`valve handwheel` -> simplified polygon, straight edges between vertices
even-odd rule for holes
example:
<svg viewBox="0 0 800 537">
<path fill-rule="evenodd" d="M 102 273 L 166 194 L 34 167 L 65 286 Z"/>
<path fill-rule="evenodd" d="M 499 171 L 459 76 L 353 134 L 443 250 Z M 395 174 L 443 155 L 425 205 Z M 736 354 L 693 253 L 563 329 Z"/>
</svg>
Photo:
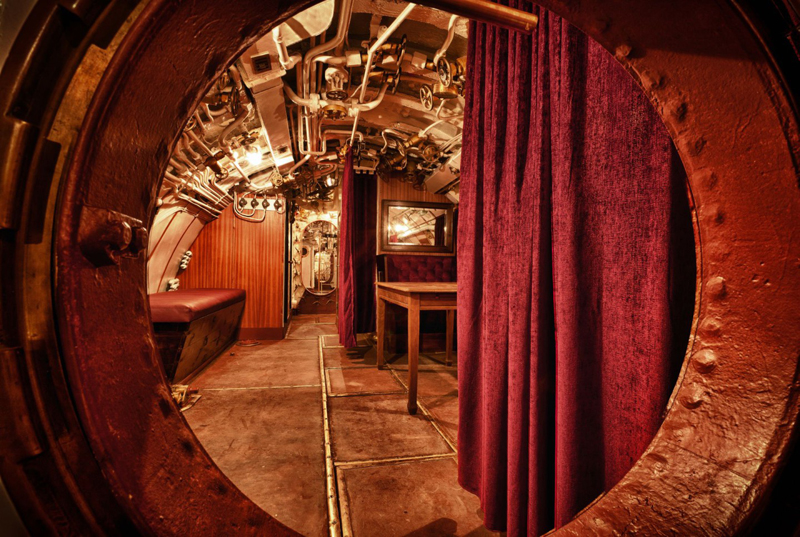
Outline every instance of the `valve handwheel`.
<svg viewBox="0 0 800 537">
<path fill-rule="evenodd" d="M 441 57 L 438 61 L 436 66 L 439 77 L 442 84 L 446 87 L 448 87 L 452 84 L 453 80 L 452 68 L 450 63 L 445 57 Z"/>
<path fill-rule="evenodd" d="M 426 110 L 431 111 L 434 105 L 434 98 L 431 86 L 426 84 L 420 88 L 420 100 L 422 105 Z"/>
</svg>

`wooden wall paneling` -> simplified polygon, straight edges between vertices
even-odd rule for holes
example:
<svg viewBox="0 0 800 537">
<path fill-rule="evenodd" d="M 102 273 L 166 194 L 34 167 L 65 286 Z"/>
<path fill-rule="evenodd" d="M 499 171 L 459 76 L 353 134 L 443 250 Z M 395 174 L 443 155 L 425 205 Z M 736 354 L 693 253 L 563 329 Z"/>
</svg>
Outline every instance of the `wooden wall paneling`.
<svg viewBox="0 0 800 537">
<path fill-rule="evenodd" d="M 170 227 L 174 222 L 178 213 L 177 211 L 155 222 L 149 232 L 147 272 L 147 289 L 148 293 L 154 293 L 159 291 L 158 287 L 163 272 L 163 268 L 166 264 L 167 248 L 164 243 L 164 239 Z"/>
<path fill-rule="evenodd" d="M 148 293 L 165 291 L 169 279 L 174 278 L 177 273 L 180 259 L 185 249 L 189 247 L 203 228 L 203 222 L 193 214 L 185 211 L 179 211 L 167 219 L 166 224 L 158 240 L 148 252 Z"/>
<path fill-rule="evenodd" d="M 236 274 L 237 286 L 246 290 L 248 295 L 242 325 L 242 329 L 283 328 L 283 299 L 285 214 L 279 214 L 273 211 L 267 211 L 265 222 L 253 223 L 236 219 Z"/>
<path fill-rule="evenodd" d="M 187 289 L 198 288 L 237 288 L 235 277 L 235 254 L 236 242 L 235 237 L 237 220 L 231 207 L 227 207 L 219 218 L 207 224 L 189 249 L 194 253 L 187 269 L 179 275 L 181 288 Z"/>
<path fill-rule="evenodd" d="M 379 183 L 378 188 L 378 207 L 380 208 L 381 201 L 386 199 L 391 200 L 421 201 L 426 202 L 452 203 L 445 196 L 431 193 L 426 190 L 420 191 L 413 188 L 412 184 L 403 182 L 396 180 L 392 180 L 388 183 L 378 179 Z"/>
<path fill-rule="evenodd" d="M 184 253 L 191 248 L 199 235 L 205 227 L 205 222 L 198 217 L 187 217 L 190 222 L 188 226 L 178 240 L 165 268 L 164 274 L 162 278 L 161 286 L 162 290 L 166 288 L 169 280 L 180 276 L 180 265 L 181 259 Z"/>
</svg>

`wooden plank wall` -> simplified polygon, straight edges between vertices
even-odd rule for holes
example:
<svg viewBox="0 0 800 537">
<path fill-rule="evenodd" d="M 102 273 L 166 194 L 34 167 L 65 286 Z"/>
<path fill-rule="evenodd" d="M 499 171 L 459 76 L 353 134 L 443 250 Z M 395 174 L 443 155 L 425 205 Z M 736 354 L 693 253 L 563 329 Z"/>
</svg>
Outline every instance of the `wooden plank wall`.
<svg viewBox="0 0 800 537">
<path fill-rule="evenodd" d="M 414 189 L 412 184 L 394 180 L 387 183 L 377 178 L 379 183 L 378 188 L 378 192 L 379 216 L 380 214 L 380 205 L 383 200 L 393 200 L 416 201 L 428 202 L 451 203 L 445 196 L 431 193 L 426 190 L 419 191 Z"/>
<path fill-rule="evenodd" d="M 246 289 L 247 299 L 242 324 L 241 338 L 278 339 L 283 338 L 283 322 L 284 234 L 285 216 L 269 210 L 263 223 L 251 223 L 235 217 L 232 207 L 228 207 L 219 218 L 205 227 L 191 248 L 193 256 L 187 270 L 179 275 L 182 289 L 219 287 Z"/>
</svg>

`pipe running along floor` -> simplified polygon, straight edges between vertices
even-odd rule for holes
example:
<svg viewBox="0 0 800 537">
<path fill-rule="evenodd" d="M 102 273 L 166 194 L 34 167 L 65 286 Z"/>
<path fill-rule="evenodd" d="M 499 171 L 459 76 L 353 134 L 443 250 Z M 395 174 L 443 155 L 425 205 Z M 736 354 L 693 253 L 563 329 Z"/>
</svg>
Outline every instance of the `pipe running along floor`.
<svg viewBox="0 0 800 537">
<path fill-rule="evenodd" d="M 442 365 L 444 354 L 420 354 L 419 413 L 411 417 L 406 410 L 407 356 L 399 356 L 387 370 L 377 370 L 375 349 L 360 337 L 357 352 L 339 347 L 334 315 L 304 315 L 293 318 L 286 340 L 261 342 L 256 347 L 233 345 L 190 383 L 201 398 L 183 414 L 215 462 L 244 493 L 271 515 L 306 536 L 329 535 L 323 396 L 326 404 L 336 493 L 340 533 L 357 537 L 382 536 L 494 535 L 483 526 L 478 498 L 461 489 L 457 482 L 456 438 L 458 411 L 456 368 Z"/>
</svg>

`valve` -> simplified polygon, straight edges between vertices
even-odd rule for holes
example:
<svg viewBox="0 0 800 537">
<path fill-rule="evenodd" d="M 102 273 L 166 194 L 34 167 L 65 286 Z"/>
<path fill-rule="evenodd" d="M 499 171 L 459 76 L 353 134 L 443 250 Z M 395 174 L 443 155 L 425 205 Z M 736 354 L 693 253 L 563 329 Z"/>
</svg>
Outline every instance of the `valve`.
<svg viewBox="0 0 800 537">
<path fill-rule="evenodd" d="M 459 93 L 458 88 L 454 85 L 448 86 L 442 83 L 434 84 L 432 92 L 434 97 L 445 100 L 453 99 L 458 97 Z"/>
<path fill-rule="evenodd" d="M 436 64 L 436 70 L 442 85 L 448 88 L 456 82 L 462 82 L 465 70 L 465 66 L 462 59 L 460 59 L 456 62 L 452 63 L 444 57 L 441 57 Z"/>
<path fill-rule="evenodd" d="M 401 68 L 399 66 L 395 73 L 387 76 L 386 79 L 389 85 L 387 89 L 389 90 L 391 94 L 395 95 L 401 78 L 402 72 Z"/>
<path fill-rule="evenodd" d="M 443 86 L 448 87 L 452 84 L 453 78 L 453 71 L 450 63 L 445 57 L 441 57 L 438 61 L 436 66 L 438 75 Z"/>
<path fill-rule="evenodd" d="M 421 104 L 426 110 L 431 111 L 434 106 L 434 97 L 433 92 L 431 86 L 426 84 L 421 87 L 419 91 Z"/>
<path fill-rule="evenodd" d="M 339 120 L 344 119 L 347 115 L 347 109 L 341 105 L 335 104 L 329 104 L 322 109 L 322 114 L 325 119 L 334 120 Z"/>
<path fill-rule="evenodd" d="M 347 94 L 343 87 L 349 81 L 349 75 L 346 70 L 338 66 L 331 66 L 325 71 L 326 87 L 326 97 L 330 100 L 342 101 L 347 98 Z"/>
</svg>

